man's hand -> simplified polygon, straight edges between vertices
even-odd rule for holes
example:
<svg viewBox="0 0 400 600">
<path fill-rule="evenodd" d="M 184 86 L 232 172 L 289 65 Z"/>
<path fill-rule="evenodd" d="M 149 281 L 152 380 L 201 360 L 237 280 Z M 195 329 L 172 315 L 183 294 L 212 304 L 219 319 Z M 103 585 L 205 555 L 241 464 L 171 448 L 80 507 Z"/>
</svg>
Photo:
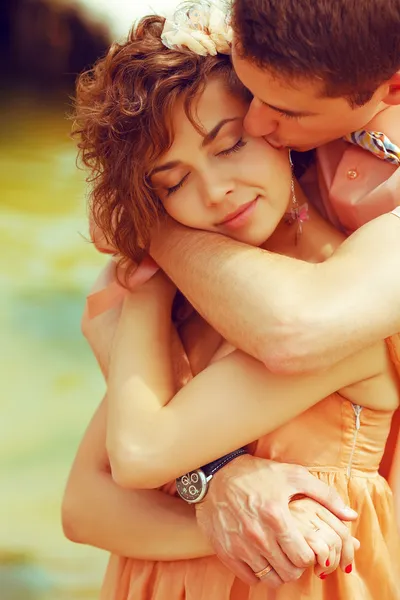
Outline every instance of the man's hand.
<svg viewBox="0 0 400 600">
<path fill-rule="evenodd" d="M 296 465 L 276 463 L 268 460 L 246 455 L 237 458 L 220 470 L 213 478 L 205 500 L 196 506 L 198 523 L 211 542 L 218 556 L 225 565 L 246 583 L 253 584 L 258 581 L 254 574 L 270 564 L 274 570 L 267 575 L 264 581 L 274 588 L 285 582 L 297 580 L 308 566 L 314 565 L 316 561 L 315 554 L 298 527 L 298 521 L 293 517 L 289 508 L 289 503 L 295 496 L 304 495 L 317 501 L 342 520 L 354 520 L 358 514 L 344 504 L 336 491 L 314 477 L 305 469 Z"/>
</svg>

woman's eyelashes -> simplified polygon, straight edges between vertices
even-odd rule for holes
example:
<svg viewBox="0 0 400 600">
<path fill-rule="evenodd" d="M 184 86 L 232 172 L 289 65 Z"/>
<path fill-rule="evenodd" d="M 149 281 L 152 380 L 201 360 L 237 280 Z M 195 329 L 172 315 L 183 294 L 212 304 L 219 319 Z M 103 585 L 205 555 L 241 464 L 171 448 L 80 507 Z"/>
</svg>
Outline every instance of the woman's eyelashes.
<svg viewBox="0 0 400 600">
<path fill-rule="evenodd" d="M 236 144 L 230 148 L 229 148 L 218 153 L 217 156 L 228 156 L 236 152 L 237 152 L 247 144 L 243 139 L 244 138 L 240 138 Z"/>
<path fill-rule="evenodd" d="M 171 196 L 171 195 L 177 191 L 183 186 L 189 175 L 189 173 L 185 175 L 179 183 L 174 186 L 167 188 L 167 197 Z"/>
<path fill-rule="evenodd" d="M 220 151 L 215 155 L 221 157 L 226 157 L 231 155 L 241 150 L 248 143 L 241 138 L 233 145 L 233 146 L 227 149 Z M 180 189 L 181 189 L 191 173 L 187 173 L 181 180 L 178 184 L 167 188 L 167 197 L 169 197 Z"/>
</svg>

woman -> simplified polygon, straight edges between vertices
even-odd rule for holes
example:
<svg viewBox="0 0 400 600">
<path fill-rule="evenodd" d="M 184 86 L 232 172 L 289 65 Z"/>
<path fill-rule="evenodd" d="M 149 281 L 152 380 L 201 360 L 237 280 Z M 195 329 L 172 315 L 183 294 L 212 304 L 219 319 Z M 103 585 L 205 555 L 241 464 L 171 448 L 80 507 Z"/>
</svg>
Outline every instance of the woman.
<svg viewBox="0 0 400 600">
<path fill-rule="evenodd" d="M 269 374 L 260 363 L 233 349 L 206 327 L 199 336 L 194 314 L 187 320 L 188 354 L 191 370 L 196 376 L 177 392 L 177 379 L 171 359 L 171 310 L 176 290 L 161 274 L 157 274 L 125 299 L 116 334 L 108 378 L 107 447 L 114 479 L 123 487 L 156 487 L 237 447 L 258 439 L 255 454 L 289 462 L 299 461 L 351 499 L 360 516 L 356 530 L 362 542 L 353 575 L 337 572 L 324 582 L 307 573 L 298 581 L 273 594 L 258 586 L 249 592 L 213 558 L 177 563 L 118 562 L 121 570 L 105 584 L 106 597 L 196 598 L 324 598 L 373 598 L 384 589 L 386 598 L 397 598 L 398 539 L 393 526 L 394 517 L 389 488 L 377 473 L 393 413 L 399 403 L 398 379 L 394 365 L 397 338 L 363 351 L 322 374 L 285 377 Z M 317 264 L 329 259 L 341 242 L 342 236 L 296 200 L 288 153 L 271 148 L 264 140 L 247 137 L 242 128 L 248 100 L 232 75 L 229 61 L 221 57 L 205 58 L 165 50 L 160 41 L 162 19 L 150 18 L 141 22 L 128 43 L 113 50 L 96 68 L 91 78 L 82 80 L 78 93 L 78 121 L 84 160 L 94 171 L 93 211 L 97 221 L 107 237 L 124 257 L 138 261 L 146 248 L 154 218 L 163 211 L 185 225 L 224 234 L 299 260 L 299 277 L 303 261 Z M 207 420 L 208 439 L 192 445 L 192 437 L 197 428 L 202 429 Z M 371 534 L 374 538 L 373 551 L 367 540 Z M 383 560 L 374 559 L 378 548 Z"/>
</svg>

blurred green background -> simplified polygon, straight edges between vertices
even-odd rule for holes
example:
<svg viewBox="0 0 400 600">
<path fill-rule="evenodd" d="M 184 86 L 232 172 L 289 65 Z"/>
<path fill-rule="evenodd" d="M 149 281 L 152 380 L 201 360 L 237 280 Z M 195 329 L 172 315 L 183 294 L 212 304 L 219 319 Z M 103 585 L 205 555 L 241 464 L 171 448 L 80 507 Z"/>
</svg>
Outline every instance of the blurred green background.
<svg viewBox="0 0 400 600">
<path fill-rule="evenodd" d="M 60 502 L 68 470 L 83 430 L 103 392 L 102 378 L 80 333 L 80 319 L 86 291 L 103 261 L 81 235 L 87 233 L 84 176 L 75 169 L 75 147 L 68 137 L 70 125 L 65 119 L 66 99 L 45 97 L 40 93 L 10 91 L 0 104 L 0 160 L 1 164 L 0 243 L 1 284 L 0 307 L 1 352 L 0 377 L 2 384 L 0 409 L 0 600 L 25 600 L 51 598 L 96 598 L 88 592 L 99 584 L 104 563 L 104 555 L 89 548 L 78 547 L 63 539 L 60 522 Z"/>
<path fill-rule="evenodd" d="M 66 479 L 77 446 L 90 417 L 103 394 L 104 386 L 100 373 L 80 333 L 80 320 L 86 293 L 104 259 L 97 254 L 85 238 L 87 230 L 84 174 L 75 168 L 75 145 L 69 137 L 71 123 L 65 119 L 71 107 L 70 99 L 76 74 L 92 64 L 104 51 L 111 39 L 123 34 L 135 17 L 150 11 L 140 0 L 106 2 L 90 0 L 73 3 L 59 0 L 11 0 L 3 5 L 0 17 L 0 39 L 2 91 L 0 98 L 0 320 L 1 342 L 0 378 L 2 389 L 0 400 L 0 600 L 34 600 L 93 599 L 97 597 L 107 557 L 106 553 L 73 544 L 63 538 L 60 519 L 60 504 Z"/>
</svg>

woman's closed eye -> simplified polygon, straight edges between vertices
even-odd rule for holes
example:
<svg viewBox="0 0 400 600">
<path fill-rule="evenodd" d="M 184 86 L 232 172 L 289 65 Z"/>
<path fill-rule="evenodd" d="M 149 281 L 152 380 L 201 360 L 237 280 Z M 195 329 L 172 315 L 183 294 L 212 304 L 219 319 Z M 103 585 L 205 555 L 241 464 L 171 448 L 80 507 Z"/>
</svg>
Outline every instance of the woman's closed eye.
<svg viewBox="0 0 400 600">
<path fill-rule="evenodd" d="M 171 196 L 171 195 L 177 191 L 182 187 L 189 176 L 190 172 L 183 177 L 179 183 L 173 186 L 167 188 L 167 197 Z"/>
<path fill-rule="evenodd" d="M 234 145 L 227 149 L 221 151 L 216 154 L 216 156 L 221 157 L 226 157 L 231 155 L 241 150 L 248 143 L 241 138 L 234 144 Z M 173 186 L 167 188 L 167 197 L 169 197 L 180 189 L 181 189 L 184 184 L 189 177 L 190 173 L 188 173 L 182 178 L 180 182 Z"/>
<path fill-rule="evenodd" d="M 233 146 L 225 150 L 221 151 L 216 155 L 219 156 L 228 156 L 236 152 L 237 152 L 247 144 L 243 139 L 244 138 L 240 138 Z"/>
</svg>

